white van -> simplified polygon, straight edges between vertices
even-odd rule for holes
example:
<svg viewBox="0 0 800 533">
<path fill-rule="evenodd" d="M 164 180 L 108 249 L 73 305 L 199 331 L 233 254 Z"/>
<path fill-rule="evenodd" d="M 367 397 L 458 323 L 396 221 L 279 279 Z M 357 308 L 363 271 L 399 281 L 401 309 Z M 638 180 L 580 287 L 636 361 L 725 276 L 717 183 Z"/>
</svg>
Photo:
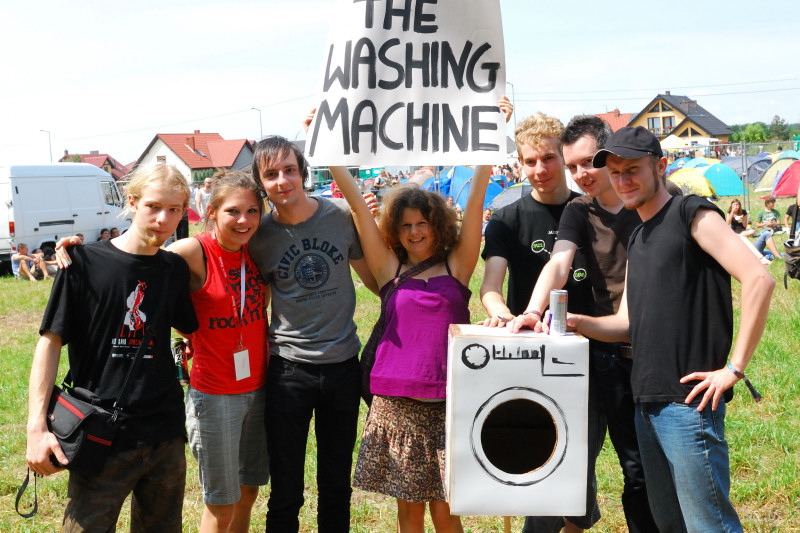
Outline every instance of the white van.
<svg viewBox="0 0 800 533">
<path fill-rule="evenodd" d="M 121 233 L 130 226 L 131 215 L 121 218 L 124 204 L 123 198 L 113 178 L 100 168 L 84 163 L 59 163 L 38 165 L 17 165 L 0 168 L 0 261 L 7 262 L 15 251 L 17 243 L 26 243 L 31 249 L 51 247 L 62 237 L 82 232 L 87 242 L 95 241 L 99 236 L 101 228 L 118 227 Z"/>
</svg>

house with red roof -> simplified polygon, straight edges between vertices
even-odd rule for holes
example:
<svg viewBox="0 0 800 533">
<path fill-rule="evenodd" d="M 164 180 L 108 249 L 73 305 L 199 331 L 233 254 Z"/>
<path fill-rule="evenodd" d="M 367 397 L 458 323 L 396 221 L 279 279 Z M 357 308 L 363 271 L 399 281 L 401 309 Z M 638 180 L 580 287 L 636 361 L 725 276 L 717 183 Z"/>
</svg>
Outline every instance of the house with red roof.
<svg viewBox="0 0 800 533">
<path fill-rule="evenodd" d="M 91 164 L 103 170 L 113 176 L 116 182 L 128 175 L 134 165 L 123 165 L 108 154 L 101 154 L 96 149 L 87 154 L 70 154 L 65 149 L 63 157 L 59 159 L 59 162 L 79 162 Z"/>
<path fill-rule="evenodd" d="M 614 132 L 628 125 L 634 115 L 631 113 L 621 113 L 617 107 L 613 111 L 605 113 L 596 114 L 596 116 L 600 118 L 610 126 L 613 132 Z"/>
<path fill-rule="evenodd" d="M 226 140 L 217 133 L 202 133 L 197 129 L 192 133 L 157 134 L 139 158 L 137 165 L 164 163 L 176 166 L 188 180 L 190 184 L 203 181 L 206 177 L 210 177 L 217 169 L 243 169 L 251 166 L 253 155 L 253 145 L 248 139 Z"/>
</svg>

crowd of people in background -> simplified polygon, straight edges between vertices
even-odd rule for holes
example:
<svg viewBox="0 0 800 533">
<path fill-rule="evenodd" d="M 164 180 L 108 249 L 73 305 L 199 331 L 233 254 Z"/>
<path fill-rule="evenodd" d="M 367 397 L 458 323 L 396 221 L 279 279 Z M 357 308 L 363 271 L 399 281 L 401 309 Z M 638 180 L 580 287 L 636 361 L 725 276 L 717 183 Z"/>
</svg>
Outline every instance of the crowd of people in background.
<svg viewBox="0 0 800 533">
<path fill-rule="evenodd" d="M 348 532 L 352 486 L 396 498 L 399 531 L 421 531 L 428 511 L 437 532 L 462 531 L 460 519 L 450 514 L 444 482 L 447 325 L 470 322 L 468 286 L 480 254 L 486 263 L 479 296 L 488 316 L 485 327 L 547 330 L 547 294 L 561 287 L 569 291 L 569 325 L 591 339 L 589 430 L 586 512 L 582 517 L 527 517 L 523 532 L 573 532 L 591 528 L 600 518 L 594 466 L 607 430 L 619 457 L 624 483 L 622 502 L 629 531 L 742 530 L 728 496 L 730 477 L 724 429 L 725 400 L 743 374 L 762 331 L 773 285 L 755 258 L 781 258 L 772 236 L 784 230 L 772 197 L 752 220 L 736 198 L 725 215 L 710 202 L 672 190 L 664 177 L 667 160 L 656 138 L 644 128 L 623 128 L 614 134 L 597 116 L 576 116 L 567 126 L 542 112 L 520 121 L 515 132 L 519 162 L 476 168 L 464 210 L 450 198 L 402 182 L 408 176 L 380 171 L 368 190 L 383 204 L 379 213 L 346 167 L 332 167 L 332 199 L 306 195 L 308 164 L 298 147 L 280 136 L 267 137 L 256 144 L 251 172 L 219 172 L 192 192 L 176 168 L 161 164 L 137 169 L 128 189 L 128 209 L 134 216 L 129 232 L 103 228 L 97 241 L 81 246 L 82 238 L 65 239 L 57 245 L 59 272 L 42 324 L 31 373 L 27 457 L 32 471 L 47 476 L 65 467 L 65 457 L 44 424 L 44 412 L 56 374 L 61 346 L 67 343 L 73 386 L 91 389 L 103 405 L 113 401 L 124 357 L 111 356 L 141 337 L 151 318 L 161 327 L 122 420 L 124 431 L 112 459 L 96 478 L 71 471 L 64 522 L 67 531 L 114 529 L 122 502 L 132 492 L 132 530 L 180 531 L 185 476 L 183 427 L 198 468 L 203 504 L 200 531 L 247 531 L 260 486 L 270 483 L 266 531 L 297 531 L 303 499 L 307 437 L 313 420 L 317 444 L 318 530 Z M 381 335 L 369 377 L 370 408 L 351 480 L 362 386 L 352 267 L 367 289 L 381 297 Z M 15 276 L 32 280 L 54 276 L 56 258 L 20 243 L 13 259 Z M 491 176 L 503 175 L 507 184 L 528 181 L 532 193 L 492 213 L 482 202 Z M 193 358 L 185 395 L 175 377 L 168 326 L 181 332 L 180 357 Z M 70 305 L 97 260 L 109 261 L 115 269 L 99 276 L 96 294 L 79 305 Z M 743 304 L 760 315 L 743 311 L 739 336 L 734 344 L 730 276 L 742 282 Z M 794 239 L 799 228 L 800 192 L 782 220 Z M 663 282 L 656 311 L 646 287 L 655 271 Z M 197 210 L 203 231 L 188 239 L 187 207 Z M 691 441 L 711 451 L 692 463 L 682 458 Z M 691 328 L 694 316 L 715 317 L 715 327 Z M 505 97 L 498 106 L 508 121 L 513 108 Z M 567 275 L 575 264 L 589 272 L 582 278 Z M 160 311 L 158 293 L 170 292 L 170 303 Z M 680 473 L 664 467 L 674 461 L 687 464 Z M 584 194 L 569 189 L 567 173 Z M 541 242 L 547 254 L 532 249 L 532 242 Z M 693 290 L 678 285 L 696 279 Z"/>
</svg>

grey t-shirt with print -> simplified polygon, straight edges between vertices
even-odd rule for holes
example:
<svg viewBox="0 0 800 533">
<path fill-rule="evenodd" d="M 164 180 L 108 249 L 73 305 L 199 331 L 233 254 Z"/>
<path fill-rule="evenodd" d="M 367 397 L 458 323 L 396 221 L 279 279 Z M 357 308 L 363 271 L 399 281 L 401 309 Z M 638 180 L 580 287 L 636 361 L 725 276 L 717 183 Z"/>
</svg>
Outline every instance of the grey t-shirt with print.
<svg viewBox="0 0 800 533">
<path fill-rule="evenodd" d="M 264 279 L 271 287 L 271 318 L 269 328 L 270 353 L 296 362 L 318 364 L 338 363 L 356 355 L 361 348 L 353 318 L 355 309 L 355 292 L 348 259 L 361 259 L 363 255 L 347 202 L 339 199 L 313 198 L 320 203 L 317 210 L 308 220 L 295 225 L 277 223 L 269 213 L 262 218 L 258 231 L 250 241 L 248 248 Z"/>
</svg>

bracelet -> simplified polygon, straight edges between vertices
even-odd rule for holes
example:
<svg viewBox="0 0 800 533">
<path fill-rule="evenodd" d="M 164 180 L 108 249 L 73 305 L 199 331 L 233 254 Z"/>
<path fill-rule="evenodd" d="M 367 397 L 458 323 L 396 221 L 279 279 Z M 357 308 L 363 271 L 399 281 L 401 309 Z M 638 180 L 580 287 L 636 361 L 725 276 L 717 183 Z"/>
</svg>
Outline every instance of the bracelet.
<svg viewBox="0 0 800 533">
<path fill-rule="evenodd" d="M 537 317 L 541 319 L 541 312 L 531 309 L 532 310 L 527 310 L 523 312 L 523 315 L 532 314 L 536 315 Z"/>
<path fill-rule="evenodd" d="M 745 384 L 756 402 L 760 402 L 761 396 L 754 387 L 744 373 L 738 370 L 728 361 L 727 368 L 738 378 L 744 380 Z"/>
</svg>

